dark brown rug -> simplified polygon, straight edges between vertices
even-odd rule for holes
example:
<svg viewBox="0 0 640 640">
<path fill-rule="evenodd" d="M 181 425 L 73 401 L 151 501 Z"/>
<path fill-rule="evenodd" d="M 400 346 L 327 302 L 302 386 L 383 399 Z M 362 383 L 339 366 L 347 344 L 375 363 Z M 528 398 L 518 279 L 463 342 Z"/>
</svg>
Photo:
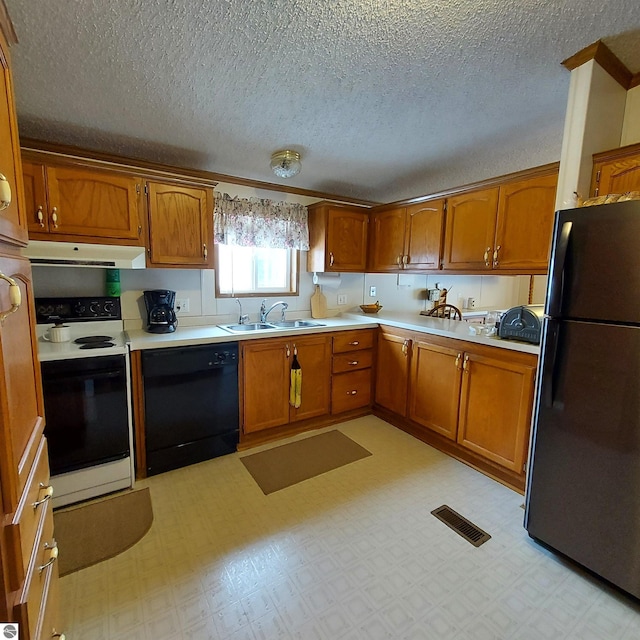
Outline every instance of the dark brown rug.
<svg viewBox="0 0 640 640">
<path fill-rule="evenodd" d="M 241 460 L 265 495 L 269 494 L 353 462 L 372 455 L 370 452 L 339 431 L 334 430 L 258 453 L 242 457 Z"/>
<path fill-rule="evenodd" d="M 92 565 L 115 556 L 131 547 L 147 533 L 153 521 L 153 515 L 149 490 L 145 488 L 113 496 L 100 501 L 74 507 L 54 513 L 54 529 L 59 551 L 59 571 L 62 576 Z"/>
</svg>

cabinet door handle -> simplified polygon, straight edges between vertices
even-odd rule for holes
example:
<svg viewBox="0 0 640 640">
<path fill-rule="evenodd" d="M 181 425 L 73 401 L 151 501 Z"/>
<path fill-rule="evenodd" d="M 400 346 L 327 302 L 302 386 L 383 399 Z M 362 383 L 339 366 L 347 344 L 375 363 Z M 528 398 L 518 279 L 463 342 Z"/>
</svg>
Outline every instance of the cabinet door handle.
<svg viewBox="0 0 640 640">
<path fill-rule="evenodd" d="M 53 207 L 52 209 L 51 218 L 54 228 L 58 229 L 58 218 L 57 207 Z"/>
<path fill-rule="evenodd" d="M 404 266 L 408 265 L 408 264 L 410 260 L 408 255 L 404 255 L 402 258 L 402 261 Z"/>
<path fill-rule="evenodd" d="M 469 373 L 469 356 L 465 354 L 464 359 L 463 366 L 463 370 L 465 373 Z"/>
<path fill-rule="evenodd" d="M 329 252 L 329 265 L 332 266 L 334 265 L 334 256 L 333 252 Z"/>
<path fill-rule="evenodd" d="M 290 348 L 289 344 L 286 344 L 285 347 L 286 358 L 288 359 L 290 356 L 291 355 Z"/>
<path fill-rule="evenodd" d="M 38 508 L 42 504 L 50 500 L 53 496 L 53 491 L 54 493 L 53 487 L 49 485 L 50 486 L 43 487 L 45 490 L 44 494 L 42 498 L 31 504 L 34 510 Z"/>
<path fill-rule="evenodd" d="M 0 324 L 2 324 L 7 317 L 18 310 L 21 304 L 21 291 L 16 281 L 11 277 L 0 272 L 0 280 L 3 280 L 9 283 L 9 297 L 11 305 L 11 308 L 7 311 L 0 312 Z"/>
<path fill-rule="evenodd" d="M 486 266 L 489 267 L 490 265 L 489 256 L 491 251 L 491 247 L 487 247 L 484 253 L 484 261 Z"/>
<path fill-rule="evenodd" d="M 45 227 L 44 220 L 43 206 L 41 205 L 40 205 L 37 210 L 36 214 L 38 222 L 41 227 Z"/>
<path fill-rule="evenodd" d="M 0 172 L 0 211 L 6 209 L 10 206 L 12 199 L 11 188 L 9 182 L 5 176 Z"/>
<path fill-rule="evenodd" d="M 66 636 L 64 633 L 58 632 L 54 629 L 53 628 L 51 638 L 57 638 L 60 640 L 66 640 Z"/>
<path fill-rule="evenodd" d="M 396 263 L 399 268 L 401 267 L 402 263 L 402 256 L 400 255 L 398 255 L 396 259 Z"/>
<path fill-rule="evenodd" d="M 499 252 L 501 248 L 501 245 L 498 245 L 494 251 L 493 254 L 493 266 L 496 267 L 499 265 L 498 256 Z"/>
<path fill-rule="evenodd" d="M 455 362 L 455 366 L 458 371 L 460 368 L 460 362 L 462 358 L 462 354 L 460 353 L 458 353 Z"/>
<path fill-rule="evenodd" d="M 353 366 L 355 366 L 359 364 L 359 361 L 350 361 L 349 360 L 348 365 Z"/>
<path fill-rule="evenodd" d="M 203 244 L 203 254 L 204 260 L 207 260 L 208 258 L 208 254 L 207 243 Z"/>
<path fill-rule="evenodd" d="M 59 552 L 57 547 L 57 543 L 54 539 L 53 544 L 45 543 L 44 548 L 50 550 L 50 559 L 46 562 L 38 567 L 38 571 L 40 573 L 45 569 L 51 565 L 57 560 Z"/>
<path fill-rule="evenodd" d="M 409 342 L 411 342 L 407 339 L 405 339 L 402 348 L 402 352 L 406 357 L 408 354 L 409 346 Z"/>
</svg>

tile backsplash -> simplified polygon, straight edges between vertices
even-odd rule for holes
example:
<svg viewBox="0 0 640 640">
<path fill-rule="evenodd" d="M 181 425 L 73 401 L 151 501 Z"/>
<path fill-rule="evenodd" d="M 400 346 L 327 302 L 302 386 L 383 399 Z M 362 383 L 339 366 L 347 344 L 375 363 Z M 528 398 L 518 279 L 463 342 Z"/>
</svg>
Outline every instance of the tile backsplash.
<svg viewBox="0 0 640 640">
<path fill-rule="evenodd" d="M 330 313 L 334 314 L 358 308 L 360 304 L 379 301 L 387 311 L 419 312 L 427 307 L 426 288 L 449 288 L 448 302 L 458 306 L 460 299 L 476 298 L 476 308 L 506 308 L 528 302 L 530 276 L 472 276 L 441 274 L 433 275 L 395 274 L 360 274 L 342 273 L 339 288 L 323 287 Z M 164 288 L 176 291 L 178 299 L 189 299 L 189 311 L 180 314 L 182 324 L 203 324 L 232 321 L 239 310 L 233 299 L 215 297 L 214 270 L 170 269 L 146 269 L 141 270 L 121 270 L 122 309 L 127 328 L 141 328 L 144 315 L 143 290 Z M 79 267 L 55 267 L 33 266 L 36 297 L 48 296 L 105 295 L 105 270 Z M 291 317 L 304 317 L 310 314 L 310 297 L 314 290 L 311 273 L 302 270 L 300 277 L 300 295 L 283 298 L 288 304 Z M 261 301 L 259 297 L 242 298 L 243 312 L 249 314 L 252 319 L 257 318 Z M 534 276 L 534 303 L 543 302 L 546 288 L 546 276 Z M 338 296 L 346 296 L 346 303 L 338 306 Z M 371 285 L 377 289 L 374 297 L 369 295 Z M 275 302 L 280 297 L 269 297 L 268 304 Z M 300 263 L 305 264 L 305 254 Z"/>
</svg>

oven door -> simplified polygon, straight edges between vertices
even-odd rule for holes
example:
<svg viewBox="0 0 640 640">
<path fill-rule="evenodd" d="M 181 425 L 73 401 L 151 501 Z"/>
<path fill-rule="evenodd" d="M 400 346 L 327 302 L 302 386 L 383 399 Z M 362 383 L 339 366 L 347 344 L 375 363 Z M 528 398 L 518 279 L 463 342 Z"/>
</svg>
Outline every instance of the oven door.
<svg viewBox="0 0 640 640">
<path fill-rule="evenodd" d="M 126 367 L 124 355 L 117 355 L 41 362 L 46 422 L 45 434 L 48 439 L 51 473 L 56 475 L 129 457 L 129 442 Z"/>
</svg>

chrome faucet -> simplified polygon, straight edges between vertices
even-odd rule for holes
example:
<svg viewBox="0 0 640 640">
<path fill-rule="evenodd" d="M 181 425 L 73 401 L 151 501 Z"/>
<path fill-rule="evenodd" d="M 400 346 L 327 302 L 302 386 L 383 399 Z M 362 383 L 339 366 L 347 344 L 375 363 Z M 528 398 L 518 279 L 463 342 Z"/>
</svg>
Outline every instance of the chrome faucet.
<svg viewBox="0 0 640 640">
<path fill-rule="evenodd" d="M 239 315 L 238 324 L 242 324 L 241 325 L 246 323 L 248 319 L 248 314 L 243 314 L 242 311 L 242 306 L 240 301 L 238 298 L 234 298 L 237 303 L 238 303 L 239 307 Z"/>
<path fill-rule="evenodd" d="M 263 299 L 261 304 L 260 313 L 260 322 L 266 322 L 268 314 L 276 307 L 279 305 L 282 305 L 281 316 L 281 321 L 284 322 L 285 320 L 285 313 L 288 307 L 288 304 L 282 301 L 275 302 L 267 311 L 266 306 L 266 299 Z"/>
</svg>

